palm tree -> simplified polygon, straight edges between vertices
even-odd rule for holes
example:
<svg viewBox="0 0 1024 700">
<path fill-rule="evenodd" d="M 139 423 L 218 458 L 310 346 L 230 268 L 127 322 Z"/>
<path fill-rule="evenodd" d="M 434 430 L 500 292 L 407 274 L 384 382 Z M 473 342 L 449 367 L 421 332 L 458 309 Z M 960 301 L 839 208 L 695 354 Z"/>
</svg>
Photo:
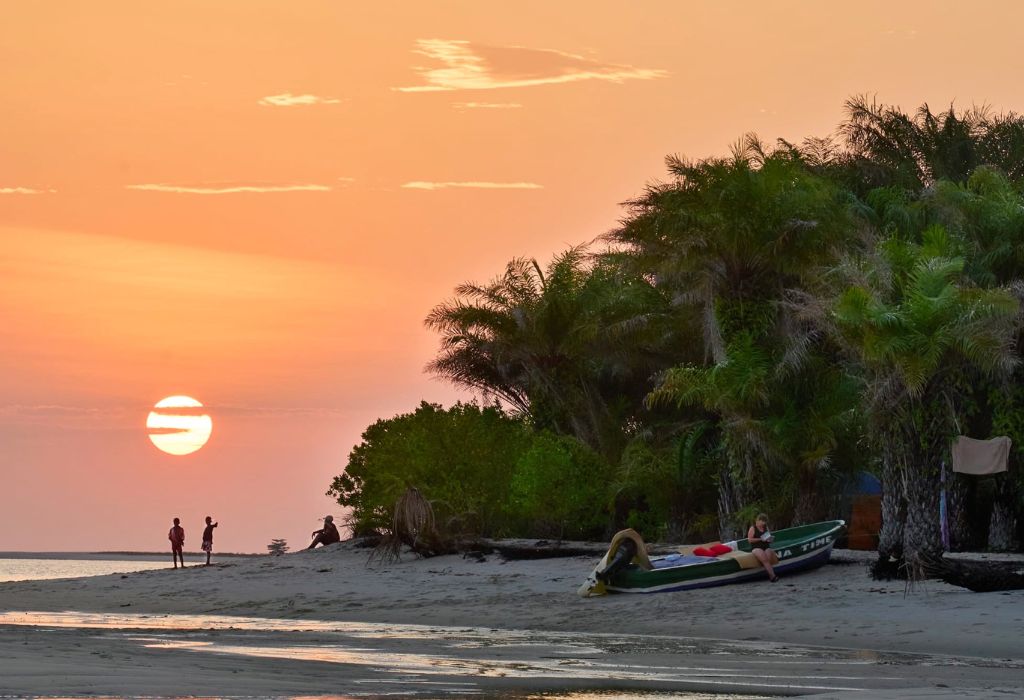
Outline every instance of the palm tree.
<svg viewBox="0 0 1024 700">
<path fill-rule="evenodd" d="M 929 206 L 931 216 L 943 225 L 967 247 L 967 274 L 979 285 L 988 286 L 1012 283 L 1024 277 L 1024 198 L 1011 181 L 994 167 L 982 166 L 975 170 L 964 183 L 938 181 L 923 198 Z"/>
<path fill-rule="evenodd" d="M 591 258 L 584 247 L 575 247 L 556 257 L 544 271 L 535 260 L 516 259 L 508 263 L 504 274 L 486 285 L 464 284 L 457 287 L 455 299 L 435 307 L 426 320 L 427 326 L 441 333 L 441 350 L 427 370 L 456 383 L 499 398 L 530 418 L 536 426 L 577 437 L 614 463 L 618 460 L 631 422 L 639 412 L 657 362 L 659 338 L 663 333 L 658 324 L 665 305 L 662 294 L 640 276 L 625 274 L 607 261 Z"/>
<path fill-rule="evenodd" d="M 823 382 L 813 372 L 822 365 L 813 361 L 821 340 L 802 303 L 826 267 L 854 235 L 848 212 L 850 198 L 829 182 L 810 173 L 804 162 L 787 147 L 768 152 L 757 139 L 747 136 L 727 159 L 715 158 L 692 162 L 676 158 L 667 159 L 673 182 L 651 186 L 643 197 L 629 203 L 630 216 L 606 238 L 623 252 L 624 265 L 653 280 L 657 288 L 671 294 L 675 307 L 687 314 L 699 313 L 705 358 L 669 370 L 649 398 L 650 403 L 703 409 L 718 423 L 728 464 L 720 471 L 719 510 L 722 537 L 735 532 L 738 510 L 755 507 L 766 483 L 789 471 L 810 493 L 815 472 L 828 467 L 835 434 L 826 428 L 832 419 L 803 421 L 795 416 L 816 403 L 807 397 L 842 382 Z M 821 436 L 801 445 L 786 423 L 822 427 Z"/>
<path fill-rule="evenodd" d="M 1013 113 L 995 114 L 985 107 L 971 107 L 958 113 L 952 105 L 945 111 L 936 113 L 925 103 L 911 115 L 896 106 L 882 104 L 864 95 L 848 100 L 846 106 L 847 117 L 838 132 L 844 149 L 822 149 L 822 141 L 806 142 L 803 150 L 820 165 L 825 165 L 847 173 L 840 178 L 854 191 L 862 194 L 876 187 L 894 186 L 917 193 L 939 180 L 962 183 L 981 165 L 995 166 L 1015 182 L 1024 176 L 1024 116 Z"/>
<path fill-rule="evenodd" d="M 753 323 L 773 323 L 772 312 L 756 305 L 760 300 L 782 301 L 788 289 L 805 287 L 836 254 L 849 235 L 846 195 L 830 183 L 809 173 L 801 161 L 784 148 L 768 152 L 754 136 L 747 136 L 736 146 L 731 158 L 712 158 L 693 162 L 673 156 L 666 160 L 673 182 L 650 186 L 644 196 L 627 203 L 629 214 L 622 226 L 605 236 L 608 241 L 626 250 L 635 270 L 652 278 L 658 287 L 672 292 L 674 304 L 698 308 L 703 316 L 703 339 L 707 353 L 715 362 L 724 358 L 725 325 L 746 328 Z"/>
<path fill-rule="evenodd" d="M 915 568 L 941 551 L 938 515 L 939 466 L 966 412 L 965 402 L 972 389 L 972 372 L 1006 376 L 1015 365 L 1014 343 L 1018 329 L 1019 304 L 1007 288 L 976 288 L 965 275 L 965 259 L 957 254 L 958 242 L 937 224 L 923 231 L 921 244 L 893 235 L 880 241 L 877 256 L 865 258 L 846 267 L 860 278 L 845 289 L 835 303 L 833 314 L 840 340 L 859 367 L 863 385 L 863 406 L 871 432 L 884 453 L 884 525 L 879 552 L 885 556 L 901 556 Z"/>
</svg>

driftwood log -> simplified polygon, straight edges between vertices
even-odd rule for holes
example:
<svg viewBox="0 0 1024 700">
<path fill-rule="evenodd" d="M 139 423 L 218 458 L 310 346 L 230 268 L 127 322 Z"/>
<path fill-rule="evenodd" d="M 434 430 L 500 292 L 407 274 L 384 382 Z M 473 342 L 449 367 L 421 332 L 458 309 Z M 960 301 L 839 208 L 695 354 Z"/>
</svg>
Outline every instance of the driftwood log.
<svg viewBox="0 0 1024 700">
<path fill-rule="evenodd" d="M 947 583 L 965 588 L 977 592 L 992 592 L 1024 589 L 1024 564 L 1016 562 L 973 561 L 944 557 L 940 561 L 932 563 L 929 568 L 930 573 Z"/>
<path fill-rule="evenodd" d="M 442 542 L 438 541 L 413 543 L 409 541 L 402 542 L 415 554 L 425 557 L 437 556 L 443 554 L 462 554 L 472 556 L 498 555 L 507 560 L 523 560 L 553 558 L 584 557 L 592 557 L 599 558 L 605 554 L 608 548 L 608 543 L 599 542 L 515 539 L 459 538 Z M 368 548 L 377 546 L 384 536 L 378 535 L 370 535 L 358 538 L 355 542 L 355 547 Z M 679 545 L 654 545 L 648 549 L 651 555 L 673 553 Z"/>
<path fill-rule="evenodd" d="M 607 544 L 580 542 L 563 542 L 544 540 L 499 540 L 489 542 L 490 547 L 506 560 L 521 560 L 566 557 L 588 556 L 599 557 L 604 555 L 607 550 Z"/>
<path fill-rule="evenodd" d="M 1024 590 L 1024 562 L 1002 561 L 975 561 L 955 557 L 944 556 L 922 559 L 919 567 L 912 567 L 902 560 L 893 560 L 886 557 L 881 557 L 871 565 L 871 576 L 877 580 L 890 580 L 895 579 L 906 580 L 911 584 L 922 579 L 935 579 L 976 592 L 990 592 L 1016 590 Z"/>
<path fill-rule="evenodd" d="M 508 560 L 519 560 L 584 556 L 601 557 L 607 550 L 607 543 L 543 540 L 467 538 L 459 538 L 443 543 L 433 542 L 429 543 L 408 541 L 402 542 L 415 554 L 425 557 L 450 554 L 487 555 L 496 554 Z M 374 548 L 379 546 L 385 535 L 372 534 L 353 538 L 352 545 L 357 548 Z"/>
</svg>

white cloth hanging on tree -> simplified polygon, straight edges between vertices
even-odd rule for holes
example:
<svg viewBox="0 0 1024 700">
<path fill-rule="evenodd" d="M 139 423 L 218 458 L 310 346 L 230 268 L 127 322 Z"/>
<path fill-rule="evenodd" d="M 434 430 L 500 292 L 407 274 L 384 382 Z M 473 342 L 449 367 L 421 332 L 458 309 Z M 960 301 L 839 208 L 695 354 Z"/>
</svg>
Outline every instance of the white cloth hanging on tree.
<svg viewBox="0 0 1024 700">
<path fill-rule="evenodd" d="M 997 474 L 1007 471 L 1009 453 L 1012 442 L 1009 437 L 1003 436 L 985 440 L 978 440 L 961 435 L 957 437 L 952 446 L 952 464 L 954 472 L 981 476 Z"/>
</svg>

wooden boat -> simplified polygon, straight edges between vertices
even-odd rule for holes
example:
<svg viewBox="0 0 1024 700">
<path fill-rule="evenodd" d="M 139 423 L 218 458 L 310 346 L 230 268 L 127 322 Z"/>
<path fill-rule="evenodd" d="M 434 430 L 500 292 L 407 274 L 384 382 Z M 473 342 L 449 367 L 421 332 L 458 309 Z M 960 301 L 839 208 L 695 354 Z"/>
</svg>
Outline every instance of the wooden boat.
<svg viewBox="0 0 1024 700">
<path fill-rule="evenodd" d="M 625 593 L 658 593 L 716 586 L 751 580 L 766 580 L 766 573 L 751 551 L 751 545 L 745 539 L 725 544 L 733 548 L 730 552 L 714 557 L 698 557 L 692 553 L 698 546 L 683 547 L 676 553 L 648 558 L 643 553 L 633 557 L 632 562 L 615 572 L 605 582 L 599 574 L 611 563 L 617 542 L 613 539 L 613 546 L 578 591 L 583 596 L 600 595 L 607 591 Z M 774 567 L 775 571 L 783 575 L 820 566 L 828 562 L 835 541 L 845 526 L 844 520 L 834 520 L 773 531 L 772 547 L 780 560 Z M 633 532 L 626 539 L 640 540 Z"/>
</svg>

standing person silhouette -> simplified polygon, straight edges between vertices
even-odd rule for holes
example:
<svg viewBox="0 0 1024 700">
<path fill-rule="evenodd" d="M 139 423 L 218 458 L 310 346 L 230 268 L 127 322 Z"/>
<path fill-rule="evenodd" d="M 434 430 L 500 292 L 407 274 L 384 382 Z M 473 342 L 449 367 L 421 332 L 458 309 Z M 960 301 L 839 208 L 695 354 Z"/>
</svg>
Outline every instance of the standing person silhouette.
<svg viewBox="0 0 1024 700">
<path fill-rule="evenodd" d="M 180 519 L 176 517 L 173 520 L 173 525 L 168 534 L 168 538 L 171 544 L 172 554 L 172 560 L 174 564 L 174 568 L 177 569 L 179 558 L 181 563 L 181 568 L 185 567 L 183 559 L 183 550 L 185 539 L 185 531 L 180 525 Z"/>
<path fill-rule="evenodd" d="M 766 571 L 771 582 L 778 582 L 778 576 L 774 573 L 772 562 L 778 562 L 777 555 L 771 547 L 772 536 L 768 529 L 768 519 L 766 514 L 761 513 L 756 516 L 755 524 L 749 528 L 747 538 L 752 547 L 752 552 Z"/>
<path fill-rule="evenodd" d="M 213 522 L 211 516 L 206 516 L 205 520 L 206 526 L 203 532 L 202 550 L 206 552 L 206 566 L 210 565 L 213 543 L 213 530 L 217 527 L 219 523 Z"/>
</svg>

